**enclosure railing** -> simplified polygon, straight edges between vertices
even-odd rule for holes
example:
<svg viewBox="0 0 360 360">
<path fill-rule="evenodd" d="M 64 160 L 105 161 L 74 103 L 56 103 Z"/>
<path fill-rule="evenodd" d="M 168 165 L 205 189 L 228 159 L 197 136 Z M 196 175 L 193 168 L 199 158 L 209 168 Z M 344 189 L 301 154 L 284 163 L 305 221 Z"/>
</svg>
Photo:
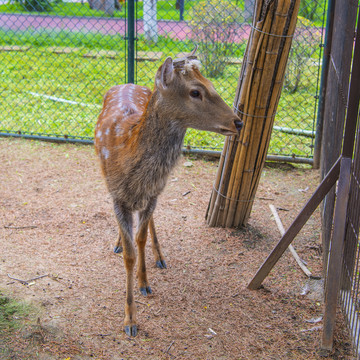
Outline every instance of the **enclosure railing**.
<svg viewBox="0 0 360 360">
<path fill-rule="evenodd" d="M 358 9 L 358 13 L 355 49 L 353 55 L 353 63 L 347 113 L 347 118 L 352 116 L 354 120 L 354 133 L 356 128 L 355 149 L 353 153 L 351 146 L 349 153 L 353 155 L 352 164 L 350 174 L 350 183 L 348 203 L 346 214 L 346 227 L 344 239 L 344 251 L 343 256 L 340 298 L 353 342 L 355 355 L 358 360 L 360 357 L 360 321 L 359 317 L 360 303 L 360 129 L 359 125 L 360 115 L 360 90 L 358 86 L 358 82 L 360 75 L 360 14 Z M 349 141 L 345 136 L 343 148 L 350 146 Z"/>
<path fill-rule="evenodd" d="M 360 321 L 359 317 L 360 303 L 360 246 L 359 248 L 360 240 L 359 234 L 360 222 L 360 133 L 358 127 L 357 138 L 357 142 L 351 175 L 349 204 L 347 214 L 347 221 L 342 276 L 342 285 L 340 295 L 342 306 L 345 313 L 345 317 L 349 327 L 355 351 L 356 358 L 360 359 Z"/>
<path fill-rule="evenodd" d="M 324 262 L 324 272 L 326 276 L 324 321 L 323 329 L 322 348 L 329 351 L 332 346 L 338 296 L 340 292 L 340 300 L 350 332 L 354 348 L 354 358 L 360 359 L 360 324 L 358 315 L 360 300 L 359 288 L 360 284 L 360 253 L 359 249 L 360 241 L 359 235 L 360 223 L 360 135 L 359 120 L 360 90 L 358 83 L 360 76 L 360 22 L 359 12 L 360 0 L 345 3 L 333 2 L 334 33 L 332 35 L 331 51 L 329 53 L 328 84 L 324 110 L 323 153 L 321 170 L 324 177 L 336 159 L 341 159 L 341 165 L 338 183 L 336 188 L 329 192 L 324 202 L 322 214 Z"/>
</svg>

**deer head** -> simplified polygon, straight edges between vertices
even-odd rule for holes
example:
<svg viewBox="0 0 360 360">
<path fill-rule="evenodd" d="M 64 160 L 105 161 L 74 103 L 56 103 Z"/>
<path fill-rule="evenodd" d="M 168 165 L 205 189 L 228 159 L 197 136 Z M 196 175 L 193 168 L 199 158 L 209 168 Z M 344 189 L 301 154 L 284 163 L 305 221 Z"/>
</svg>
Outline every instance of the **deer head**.
<svg viewBox="0 0 360 360">
<path fill-rule="evenodd" d="M 200 72 L 200 64 L 193 52 L 184 58 L 173 60 L 169 56 L 158 70 L 155 80 L 155 88 L 159 93 L 159 100 L 166 111 L 172 118 L 176 118 L 184 127 L 188 127 L 200 130 L 211 131 L 225 135 L 236 135 L 242 126 L 242 121 L 222 99 L 215 89 L 211 81 L 205 78 Z"/>
</svg>

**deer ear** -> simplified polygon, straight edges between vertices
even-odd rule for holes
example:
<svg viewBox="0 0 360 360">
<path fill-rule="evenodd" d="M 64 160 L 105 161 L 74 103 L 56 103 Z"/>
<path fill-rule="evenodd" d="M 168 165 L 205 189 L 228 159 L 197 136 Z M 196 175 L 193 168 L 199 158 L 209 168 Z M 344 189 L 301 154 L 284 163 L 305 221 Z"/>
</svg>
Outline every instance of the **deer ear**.
<svg viewBox="0 0 360 360">
<path fill-rule="evenodd" d="M 158 80 L 158 84 L 161 88 L 166 89 L 172 81 L 174 74 L 173 70 L 174 70 L 172 57 L 168 57 L 163 64 L 161 68 L 160 77 Z"/>
</svg>

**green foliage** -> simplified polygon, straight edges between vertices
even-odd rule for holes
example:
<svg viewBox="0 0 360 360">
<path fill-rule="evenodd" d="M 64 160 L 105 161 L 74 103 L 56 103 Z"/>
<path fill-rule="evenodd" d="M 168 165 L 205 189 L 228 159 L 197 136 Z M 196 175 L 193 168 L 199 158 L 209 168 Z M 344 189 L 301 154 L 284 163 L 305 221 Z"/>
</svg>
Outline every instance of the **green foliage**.
<svg viewBox="0 0 360 360">
<path fill-rule="evenodd" d="M 233 56 L 234 47 L 239 46 L 236 42 L 236 36 L 239 29 L 238 25 L 242 20 L 240 9 L 230 2 L 222 0 L 209 0 L 197 2 L 190 11 L 190 20 L 189 24 L 192 32 L 193 38 L 199 47 L 199 54 L 207 76 L 217 78 L 223 74 L 226 66 L 226 59 Z"/>
<path fill-rule="evenodd" d="M 47 12 L 51 10 L 52 8 L 51 2 L 48 0 L 21 0 L 20 4 L 24 9 L 25 10 L 31 12 Z"/>
<path fill-rule="evenodd" d="M 299 16 L 303 17 L 311 21 L 313 21 L 319 18 L 322 18 L 322 13 L 324 10 L 326 0 L 301 0 L 300 3 L 299 12 Z"/>
<path fill-rule="evenodd" d="M 307 81 L 302 80 L 305 75 L 306 77 L 306 71 L 311 65 L 311 63 L 319 61 L 319 57 L 314 55 L 319 55 L 319 45 L 321 42 L 321 30 L 314 27 L 311 21 L 299 16 L 297 21 L 297 25 L 289 54 L 287 66 L 285 74 L 284 85 L 285 89 L 290 93 L 294 93 L 298 90 L 300 85 L 304 86 Z M 315 84 L 316 86 L 316 78 L 313 78 Z"/>
</svg>

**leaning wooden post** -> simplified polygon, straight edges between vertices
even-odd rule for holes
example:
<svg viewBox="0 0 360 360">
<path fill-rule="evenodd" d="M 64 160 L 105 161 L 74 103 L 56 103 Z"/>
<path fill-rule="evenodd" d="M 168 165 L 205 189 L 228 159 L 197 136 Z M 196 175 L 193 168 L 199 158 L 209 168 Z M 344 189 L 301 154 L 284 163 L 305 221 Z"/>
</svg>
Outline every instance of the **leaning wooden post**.
<svg viewBox="0 0 360 360">
<path fill-rule="evenodd" d="M 264 163 L 269 143 L 275 115 L 280 96 L 288 56 L 295 29 L 300 0 L 258 0 L 255 7 L 254 19 L 247 49 L 245 54 L 234 104 L 235 111 L 242 118 L 244 125 L 240 135 L 231 137 L 226 140 L 211 196 L 206 216 L 209 226 L 238 227 L 246 223 L 250 213 Z"/>
</svg>

